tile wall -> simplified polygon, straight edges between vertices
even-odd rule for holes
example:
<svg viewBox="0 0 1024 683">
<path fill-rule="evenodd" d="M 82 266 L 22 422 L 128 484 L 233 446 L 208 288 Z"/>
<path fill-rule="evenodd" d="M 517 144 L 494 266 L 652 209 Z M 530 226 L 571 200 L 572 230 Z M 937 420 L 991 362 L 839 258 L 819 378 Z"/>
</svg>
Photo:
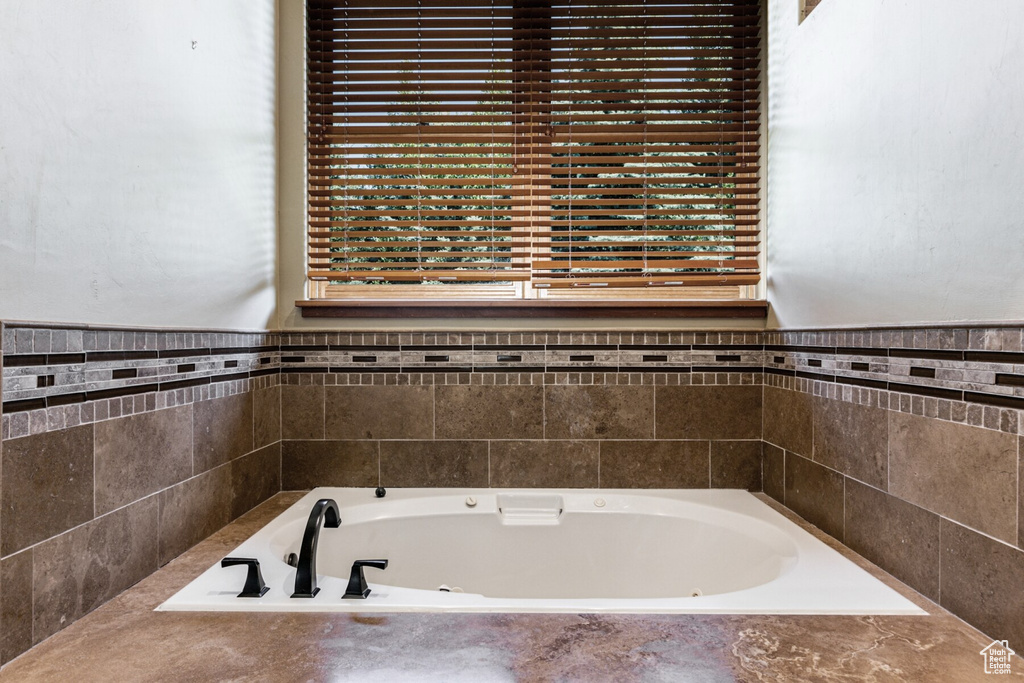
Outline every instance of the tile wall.
<svg viewBox="0 0 1024 683">
<path fill-rule="evenodd" d="M 6 662 L 121 592 L 205 537 L 280 490 L 280 391 L 278 370 L 268 370 L 270 334 L 164 332 L 21 326 L 3 327 L 3 412 L 0 446 L 0 663 Z"/>
<path fill-rule="evenodd" d="M 1020 327 L 742 333 L 193 333 L 7 326 L 4 330 L 3 436 L 0 468 L 0 662 L 9 659 L 123 589 L 277 490 L 319 486 L 737 487 L 764 491 L 879 565 L 988 633 L 1024 649 L 1024 474 L 1020 453 L 1024 439 L 1024 354 Z"/>
</svg>

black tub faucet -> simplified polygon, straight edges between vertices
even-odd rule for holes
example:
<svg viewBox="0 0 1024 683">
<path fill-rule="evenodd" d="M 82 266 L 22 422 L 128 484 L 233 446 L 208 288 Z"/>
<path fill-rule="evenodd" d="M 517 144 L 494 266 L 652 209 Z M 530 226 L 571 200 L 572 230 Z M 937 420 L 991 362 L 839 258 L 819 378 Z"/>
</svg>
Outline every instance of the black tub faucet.
<svg viewBox="0 0 1024 683">
<path fill-rule="evenodd" d="M 338 504 L 332 499 L 321 499 L 312 507 L 304 532 L 297 565 L 294 591 L 291 598 L 312 598 L 321 590 L 317 587 L 316 554 L 321 522 L 324 527 L 333 528 L 338 528 L 341 522 Z"/>
</svg>

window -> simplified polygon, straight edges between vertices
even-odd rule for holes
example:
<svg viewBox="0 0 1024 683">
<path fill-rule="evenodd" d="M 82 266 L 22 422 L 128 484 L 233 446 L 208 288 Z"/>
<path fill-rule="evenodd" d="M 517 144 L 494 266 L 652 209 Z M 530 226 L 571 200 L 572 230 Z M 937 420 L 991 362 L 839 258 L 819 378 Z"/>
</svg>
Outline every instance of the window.
<svg viewBox="0 0 1024 683">
<path fill-rule="evenodd" d="M 752 298 L 759 279 L 760 225 L 759 180 L 759 0 L 307 0 L 309 287 L 310 299 L 389 298 L 571 299 L 576 298 Z"/>
</svg>

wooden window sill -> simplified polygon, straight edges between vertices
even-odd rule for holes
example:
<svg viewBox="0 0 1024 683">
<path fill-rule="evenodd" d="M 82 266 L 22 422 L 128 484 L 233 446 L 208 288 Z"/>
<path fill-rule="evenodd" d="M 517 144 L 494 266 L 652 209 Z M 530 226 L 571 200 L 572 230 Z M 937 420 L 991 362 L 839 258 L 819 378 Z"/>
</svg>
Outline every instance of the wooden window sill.
<svg viewBox="0 0 1024 683">
<path fill-rule="evenodd" d="M 508 300 L 492 301 L 471 300 L 459 301 L 389 300 L 300 300 L 295 302 L 304 318 L 575 318 L 767 318 L 768 302 L 760 300 L 703 301 L 543 301 Z"/>
</svg>

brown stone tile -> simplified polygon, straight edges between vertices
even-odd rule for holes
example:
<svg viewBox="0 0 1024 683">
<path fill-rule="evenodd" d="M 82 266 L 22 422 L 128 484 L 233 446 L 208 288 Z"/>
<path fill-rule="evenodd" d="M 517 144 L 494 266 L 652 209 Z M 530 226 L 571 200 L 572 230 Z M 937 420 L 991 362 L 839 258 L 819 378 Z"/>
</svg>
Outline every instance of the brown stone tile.
<svg viewBox="0 0 1024 683">
<path fill-rule="evenodd" d="M 254 448 L 258 449 L 281 440 L 281 386 L 274 386 L 253 392 L 254 430 Z"/>
<path fill-rule="evenodd" d="M 158 504 L 155 495 L 125 507 L 44 542 L 33 549 L 33 639 L 36 644 L 60 630 L 156 570 L 158 566 L 157 531 Z"/>
<path fill-rule="evenodd" d="M 495 441 L 490 443 L 490 486 L 500 488 L 526 487 L 543 488 L 596 488 L 598 484 L 598 441 Z"/>
<path fill-rule="evenodd" d="M 880 408 L 850 403 L 838 400 L 816 397 L 813 403 L 813 460 L 884 491 L 888 484 L 888 411 Z"/>
<path fill-rule="evenodd" d="M 812 451 L 812 395 L 804 393 L 765 386 L 764 391 L 764 440 L 786 450 L 810 458 Z"/>
<path fill-rule="evenodd" d="M 253 450 L 253 400 L 251 392 L 193 403 L 193 453 L 196 474 L 224 464 Z"/>
<path fill-rule="evenodd" d="M 601 488 L 709 488 L 709 443 L 705 441 L 660 441 L 602 441 L 600 449 L 601 463 L 600 482 Z"/>
<path fill-rule="evenodd" d="M 429 439 L 433 437 L 434 403 L 433 386 L 408 386 L 377 385 L 371 386 L 326 386 L 326 439 Z"/>
<path fill-rule="evenodd" d="M 4 442 L 0 472 L 0 556 L 8 555 L 89 520 L 93 517 L 93 426 L 87 425 L 70 429 L 47 432 Z"/>
<path fill-rule="evenodd" d="M 1018 489 L 1018 539 L 1017 543 L 1019 547 L 1024 548 L 1024 436 L 1018 438 Z"/>
<path fill-rule="evenodd" d="M 159 561 L 161 566 L 227 524 L 231 518 L 232 495 L 231 466 L 223 466 L 200 474 L 186 481 L 159 492 Z"/>
<path fill-rule="evenodd" d="M 561 386 L 546 386 L 544 396 L 545 438 L 552 439 L 649 439 L 654 437 L 654 386 L 565 385 Z"/>
<path fill-rule="evenodd" d="M 230 465 L 231 489 L 231 518 L 235 519 L 281 490 L 281 443 L 277 442 L 232 461 Z"/>
<path fill-rule="evenodd" d="M 761 386 L 660 386 L 656 387 L 656 438 L 661 439 L 704 439 L 717 440 L 761 438 Z"/>
<path fill-rule="evenodd" d="M 941 524 L 941 604 L 993 639 L 1008 640 L 1010 647 L 1019 653 L 1024 651 L 1024 581 L 1024 551 L 1004 544 L 943 518 Z"/>
<path fill-rule="evenodd" d="M 100 422 L 95 425 L 95 498 L 97 514 L 103 514 L 186 479 L 192 475 L 191 405 Z"/>
<path fill-rule="evenodd" d="M 8 662 L 27 650 L 33 645 L 32 632 L 32 562 L 33 550 L 29 549 L 0 560 L 0 665 Z"/>
<path fill-rule="evenodd" d="M 762 441 L 711 441 L 711 488 L 738 488 L 750 491 L 762 491 Z"/>
<path fill-rule="evenodd" d="M 386 487 L 486 487 L 488 483 L 488 444 L 483 441 L 382 441 L 380 445 L 380 484 Z"/>
<path fill-rule="evenodd" d="M 1017 533 L 1017 439 L 1009 434 L 896 412 L 890 412 L 889 492 L 896 496 L 998 538 L 1015 544 Z"/>
<path fill-rule="evenodd" d="M 767 443 L 763 443 L 763 483 L 764 493 L 785 505 L 785 450 Z"/>
<path fill-rule="evenodd" d="M 439 439 L 530 439 L 543 437 L 544 393 L 543 386 L 500 386 L 455 385 L 435 387 L 435 436 Z"/>
<path fill-rule="evenodd" d="M 350 487 L 377 486 L 379 478 L 378 441 L 283 441 L 282 446 L 282 490 L 305 490 L 321 486 L 346 486 Z"/>
<path fill-rule="evenodd" d="M 324 385 L 281 385 L 281 434 L 283 439 L 324 439 Z"/>
<path fill-rule="evenodd" d="M 841 541 L 843 540 L 844 506 L 844 479 L 842 475 L 800 456 L 787 452 L 785 459 L 785 504 L 800 516 L 826 533 Z"/>
<path fill-rule="evenodd" d="M 848 478 L 845 483 L 845 544 L 878 566 L 933 600 L 939 599 L 939 516 L 886 493 Z"/>
</svg>

